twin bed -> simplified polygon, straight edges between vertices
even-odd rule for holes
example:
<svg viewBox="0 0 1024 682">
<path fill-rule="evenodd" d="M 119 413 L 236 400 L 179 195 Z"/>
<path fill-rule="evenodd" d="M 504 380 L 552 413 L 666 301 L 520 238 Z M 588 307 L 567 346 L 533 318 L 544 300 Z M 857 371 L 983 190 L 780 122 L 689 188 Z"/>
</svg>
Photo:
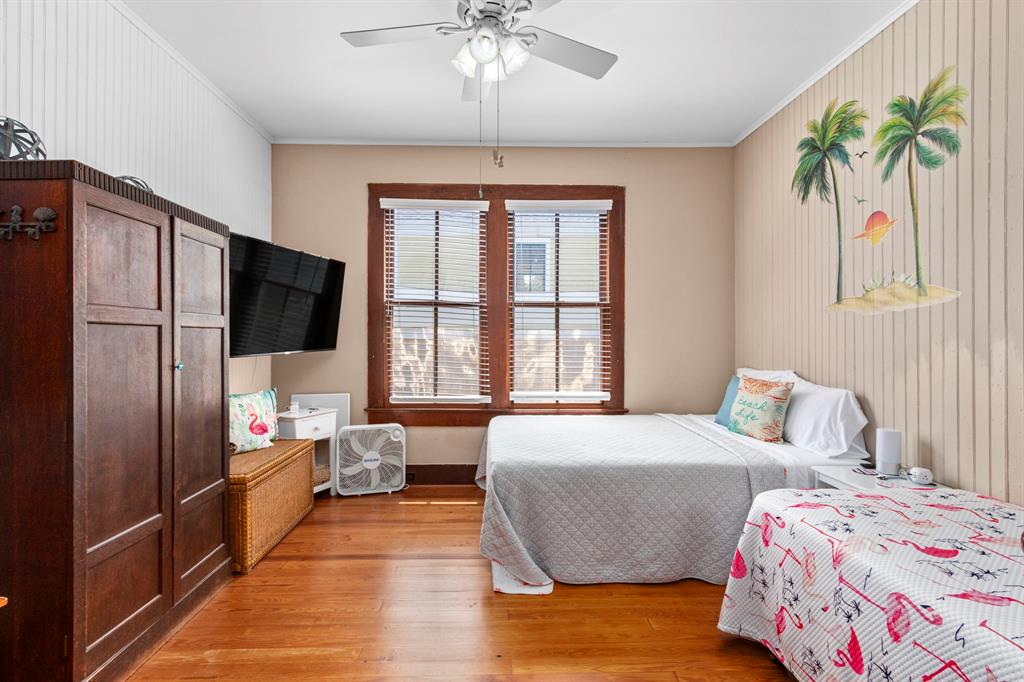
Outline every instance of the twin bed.
<svg viewBox="0 0 1024 682">
<path fill-rule="evenodd" d="M 895 489 L 886 496 L 835 490 L 813 490 L 813 465 L 857 464 L 862 460 L 829 457 L 787 444 L 769 444 L 732 433 L 708 416 L 667 415 L 499 417 L 491 421 L 477 470 L 476 483 L 486 490 L 480 552 L 491 561 L 495 591 L 521 594 L 548 594 L 555 583 L 668 582 L 690 577 L 727 586 L 718 628 L 762 643 L 800 680 L 1024 680 L 1024 509 L 965 491 Z"/>
<path fill-rule="evenodd" d="M 884 495 L 835 490 L 775 490 L 757 497 L 736 548 L 718 626 L 721 630 L 762 642 L 799 680 L 843 679 L 1005 682 L 1024 679 L 1024 509 L 967 491 L 895 489 Z"/>
</svg>

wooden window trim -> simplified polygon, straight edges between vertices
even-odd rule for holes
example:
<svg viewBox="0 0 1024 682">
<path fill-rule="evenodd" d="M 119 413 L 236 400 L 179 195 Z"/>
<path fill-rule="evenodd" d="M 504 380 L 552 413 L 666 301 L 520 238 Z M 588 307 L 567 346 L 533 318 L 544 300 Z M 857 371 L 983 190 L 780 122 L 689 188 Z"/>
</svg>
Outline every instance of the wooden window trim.
<svg viewBox="0 0 1024 682">
<path fill-rule="evenodd" d="M 417 184 L 374 184 L 368 184 L 368 418 L 370 423 L 397 422 L 407 426 L 483 426 L 494 416 L 516 414 L 625 414 L 624 401 L 624 248 L 625 188 L 620 186 L 574 185 L 483 185 L 483 197 L 479 185 Z M 389 402 L 388 371 L 385 349 L 387 337 L 385 306 L 385 237 L 384 214 L 380 207 L 380 198 L 416 199 L 487 200 L 490 204 L 487 220 L 487 303 L 488 333 L 483 341 L 490 350 L 491 403 L 486 405 L 421 406 L 393 405 Z M 516 406 L 509 399 L 508 265 L 508 223 L 505 200 L 603 200 L 612 199 L 612 208 L 608 216 L 609 244 L 608 286 L 611 312 L 610 350 L 611 354 L 610 400 L 597 404 L 568 404 Z"/>
</svg>

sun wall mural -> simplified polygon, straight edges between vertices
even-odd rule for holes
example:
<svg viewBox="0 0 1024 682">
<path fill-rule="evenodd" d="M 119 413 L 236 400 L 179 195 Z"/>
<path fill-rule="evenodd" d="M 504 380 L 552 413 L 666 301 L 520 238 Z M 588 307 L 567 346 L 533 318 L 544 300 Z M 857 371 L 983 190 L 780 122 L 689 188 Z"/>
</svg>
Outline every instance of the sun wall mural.
<svg viewBox="0 0 1024 682">
<path fill-rule="evenodd" d="M 841 174 L 854 171 L 847 143 L 864 138 L 864 123 L 869 117 L 854 99 L 839 105 L 836 99 L 827 105 L 820 119 L 811 119 L 806 126 L 809 134 L 797 143 L 798 159 L 791 186 L 802 203 L 806 203 L 813 191 L 821 201 L 835 205 L 837 245 L 837 275 L 835 299 L 828 309 L 872 315 L 943 303 L 958 298 L 960 292 L 928 282 L 921 244 L 923 226 L 917 180 L 918 169 L 934 170 L 959 154 L 961 144 L 957 127 L 967 123 L 962 107 L 968 95 L 965 88 L 950 82 L 954 67 L 947 67 L 929 81 L 917 99 L 907 95 L 897 95 L 885 106 L 888 116 L 875 133 L 872 142 L 875 147 L 874 166 L 881 167 L 882 182 L 889 182 L 905 164 L 914 248 L 913 274 L 883 273 L 862 285 L 861 296 L 847 296 L 843 284 L 844 235 L 841 205 Z M 900 219 L 879 208 L 870 213 L 861 231 L 851 239 L 869 242 L 872 248 L 882 248 L 887 235 L 897 226 Z M 869 200 L 854 195 L 853 199 L 859 206 Z M 861 151 L 855 154 L 862 159 L 868 152 Z"/>
</svg>

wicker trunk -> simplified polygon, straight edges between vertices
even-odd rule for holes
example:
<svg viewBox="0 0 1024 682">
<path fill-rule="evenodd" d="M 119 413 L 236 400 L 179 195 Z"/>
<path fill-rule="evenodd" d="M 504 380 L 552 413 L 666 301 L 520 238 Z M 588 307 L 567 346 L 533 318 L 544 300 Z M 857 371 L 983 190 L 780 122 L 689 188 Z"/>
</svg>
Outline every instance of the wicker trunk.
<svg viewBox="0 0 1024 682">
<path fill-rule="evenodd" d="M 314 441 L 308 440 L 277 440 L 273 446 L 237 455 L 231 457 L 229 499 L 231 533 L 232 567 L 235 572 L 247 573 L 313 509 L 313 496 L 311 479 L 313 462 Z"/>
</svg>

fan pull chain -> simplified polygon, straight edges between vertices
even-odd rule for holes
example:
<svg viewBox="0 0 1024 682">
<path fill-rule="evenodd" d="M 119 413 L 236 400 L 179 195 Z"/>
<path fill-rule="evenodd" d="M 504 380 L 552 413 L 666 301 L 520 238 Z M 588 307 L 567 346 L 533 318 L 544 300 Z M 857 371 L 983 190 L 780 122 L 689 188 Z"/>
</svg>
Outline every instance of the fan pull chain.
<svg viewBox="0 0 1024 682">
<path fill-rule="evenodd" d="M 500 140 L 500 123 L 501 101 L 500 102 L 501 77 L 502 69 L 507 75 L 507 66 L 499 48 L 498 60 L 500 60 L 497 84 L 497 109 L 496 132 L 496 147 L 492 154 L 492 160 L 495 166 L 502 169 L 504 166 L 504 157 L 501 153 Z"/>
<path fill-rule="evenodd" d="M 478 66 L 476 76 L 478 80 L 478 165 L 479 178 L 478 198 L 483 200 L 484 196 L 482 185 L 483 163 L 483 115 L 482 111 L 483 88 L 484 84 L 482 71 L 480 66 Z"/>
</svg>

